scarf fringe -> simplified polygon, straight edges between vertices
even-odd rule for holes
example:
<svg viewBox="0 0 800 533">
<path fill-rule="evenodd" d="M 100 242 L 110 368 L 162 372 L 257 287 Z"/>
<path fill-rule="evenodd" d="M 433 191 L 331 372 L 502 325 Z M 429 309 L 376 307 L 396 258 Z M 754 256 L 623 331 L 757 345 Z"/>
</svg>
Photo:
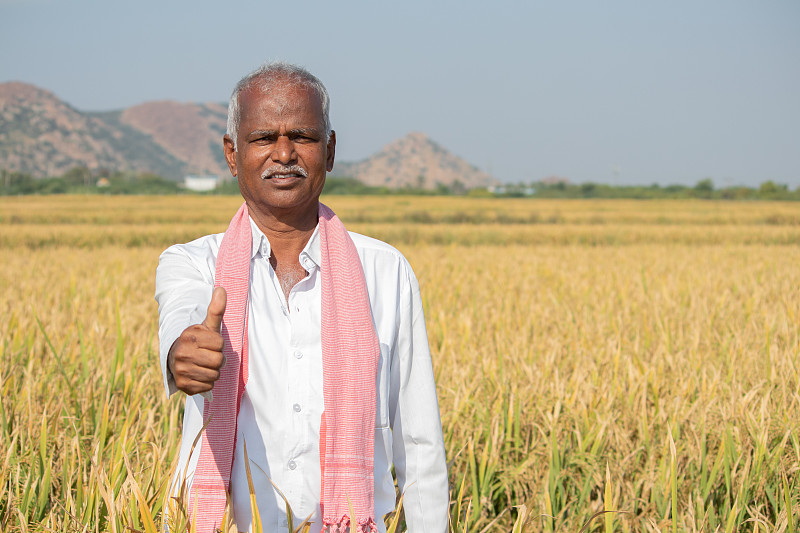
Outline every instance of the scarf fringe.
<svg viewBox="0 0 800 533">
<path fill-rule="evenodd" d="M 337 521 L 330 519 L 324 519 L 323 524 L 322 533 L 346 533 L 348 528 L 350 527 L 351 521 L 347 515 L 343 515 L 342 518 Z M 358 520 L 358 525 L 355 531 L 351 531 L 350 533 L 377 533 L 377 526 L 373 518 L 369 517 Z"/>
</svg>

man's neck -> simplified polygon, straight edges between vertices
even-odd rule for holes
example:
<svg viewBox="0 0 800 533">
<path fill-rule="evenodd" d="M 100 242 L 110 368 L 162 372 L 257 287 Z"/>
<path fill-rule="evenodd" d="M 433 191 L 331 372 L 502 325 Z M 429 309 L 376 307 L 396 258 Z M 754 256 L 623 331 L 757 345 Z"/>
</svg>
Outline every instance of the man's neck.
<svg viewBox="0 0 800 533">
<path fill-rule="evenodd" d="M 314 203 L 314 209 L 309 209 L 299 215 L 295 213 L 262 213 L 255 209 L 250 212 L 250 216 L 269 241 L 271 250 L 270 263 L 279 279 L 287 302 L 292 287 L 306 276 L 307 271 L 300 265 L 299 256 L 313 234 L 318 222 L 318 203 Z"/>
<path fill-rule="evenodd" d="M 301 213 L 293 212 L 269 212 L 265 213 L 256 209 L 250 209 L 250 215 L 256 224 L 268 239 L 272 250 L 272 254 L 279 263 L 286 261 L 297 262 L 300 254 L 312 235 L 318 223 L 318 202 L 310 208 Z"/>
</svg>

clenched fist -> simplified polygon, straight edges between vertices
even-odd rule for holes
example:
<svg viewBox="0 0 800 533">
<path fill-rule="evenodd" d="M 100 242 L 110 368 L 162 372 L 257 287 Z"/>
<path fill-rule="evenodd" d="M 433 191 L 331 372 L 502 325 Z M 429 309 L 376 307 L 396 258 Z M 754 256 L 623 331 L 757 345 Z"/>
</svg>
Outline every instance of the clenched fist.
<svg viewBox="0 0 800 533">
<path fill-rule="evenodd" d="M 221 287 L 216 287 L 213 292 L 207 311 L 207 315 L 203 322 L 186 328 L 170 348 L 167 363 L 178 389 L 190 395 L 211 391 L 215 381 L 220 377 L 220 370 L 224 362 L 223 349 L 224 342 L 220 332 L 223 315 L 226 307 L 226 291 Z"/>
</svg>

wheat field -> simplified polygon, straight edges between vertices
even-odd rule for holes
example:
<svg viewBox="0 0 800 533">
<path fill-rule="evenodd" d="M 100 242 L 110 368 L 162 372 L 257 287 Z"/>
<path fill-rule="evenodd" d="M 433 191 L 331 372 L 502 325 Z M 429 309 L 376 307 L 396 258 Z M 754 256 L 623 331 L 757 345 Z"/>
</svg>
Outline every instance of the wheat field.
<svg viewBox="0 0 800 533">
<path fill-rule="evenodd" d="M 451 476 L 451 531 L 673 531 L 798 531 L 800 510 L 800 205 L 789 203 L 733 203 L 698 201 L 565 201 L 415 197 L 323 197 L 350 229 L 389 241 L 408 257 L 421 283 Z M 233 197 L 43 197 L 0 198 L 0 531 L 156 532 L 164 516 L 178 512 L 166 486 L 179 444 L 182 400 L 164 398 L 158 361 L 154 273 L 159 253 L 169 245 L 224 230 L 241 200 Z"/>
</svg>

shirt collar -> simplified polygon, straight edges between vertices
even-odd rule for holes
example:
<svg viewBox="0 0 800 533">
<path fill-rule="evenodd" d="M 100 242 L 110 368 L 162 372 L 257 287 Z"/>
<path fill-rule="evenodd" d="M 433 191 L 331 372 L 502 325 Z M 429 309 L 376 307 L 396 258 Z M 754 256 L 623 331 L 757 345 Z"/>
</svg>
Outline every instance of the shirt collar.
<svg viewBox="0 0 800 533">
<path fill-rule="evenodd" d="M 315 266 L 319 269 L 321 261 L 319 227 L 317 224 L 312 235 L 299 255 L 300 264 L 307 270 Z M 259 252 L 262 258 L 269 259 L 271 252 L 271 246 L 267 237 L 260 229 L 250 216 L 252 239 L 251 259 L 255 259 Z"/>
<path fill-rule="evenodd" d="M 251 259 L 255 259 L 259 251 L 262 257 L 268 259 L 271 254 L 271 246 L 267 238 L 260 229 L 250 216 L 250 220 L 252 239 Z"/>
<path fill-rule="evenodd" d="M 300 255 L 300 261 L 302 266 L 307 270 L 309 270 L 315 266 L 320 269 L 321 265 L 321 256 L 319 230 L 319 224 L 317 224 L 312 235 Z"/>
</svg>

